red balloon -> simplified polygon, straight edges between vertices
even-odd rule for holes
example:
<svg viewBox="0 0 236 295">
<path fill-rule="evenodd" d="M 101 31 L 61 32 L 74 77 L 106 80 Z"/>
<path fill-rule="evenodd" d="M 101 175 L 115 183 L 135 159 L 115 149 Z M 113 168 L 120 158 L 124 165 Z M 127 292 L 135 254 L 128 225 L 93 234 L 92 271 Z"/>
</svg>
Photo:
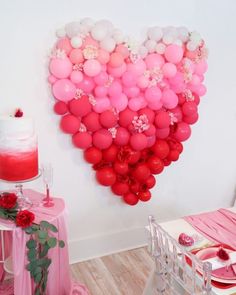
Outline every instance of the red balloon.
<svg viewBox="0 0 236 295">
<path fill-rule="evenodd" d="M 183 94 L 178 94 L 178 103 L 179 105 L 183 105 L 186 101 L 186 96 Z"/>
<path fill-rule="evenodd" d="M 128 127 L 132 122 L 134 118 L 134 116 L 137 116 L 137 112 L 132 111 L 128 108 L 125 109 L 125 110 L 119 113 L 119 125 L 123 127 Z"/>
<path fill-rule="evenodd" d="M 168 160 L 173 161 L 177 161 L 179 159 L 179 155 L 180 153 L 176 150 L 171 150 L 167 158 Z"/>
<path fill-rule="evenodd" d="M 114 162 L 117 156 L 118 151 L 118 147 L 113 144 L 108 148 L 103 150 L 102 152 L 103 156 L 103 160 L 107 162 Z"/>
<path fill-rule="evenodd" d="M 129 192 L 129 187 L 127 183 L 117 182 L 115 182 L 112 186 L 111 188 L 113 193 L 117 195 L 121 195 L 121 196 Z"/>
<path fill-rule="evenodd" d="M 91 112 L 82 119 L 83 124 L 85 125 L 88 131 L 94 132 L 102 128 L 102 127 L 99 120 L 99 114 L 95 113 L 96 112 Z"/>
<path fill-rule="evenodd" d="M 195 112 L 196 114 L 198 109 L 196 103 L 192 101 L 189 101 L 185 102 L 182 106 L 182 111 L 185 117 L 186 116 L 191 116 L 195 114 Z"/>
<path fill-rule="evenodd" d="M 59 115 L 63 115 L 67 113 L 68 112 L 68 108 L 66 103 L 62 101 L 59 101 L 55 103 L 54 108 L 54 112 Z"/>
<path fill-rule="evenodd" d="M 92 147 L 88 148 L 88 149 L 84 151 L 84 157 L 87 162 L 92 164 L 96 164 L 100 162 L 102 159 L 102 154 L 101 150 L 98 149 L 94 147 Z"/>
<path fill-rule="evenodd" d="M 156 134 L 156 129 L 154 125 L 152 124 L 151 123 L 149 127 L 145 132 L 144 131 L 145 135 L 149 136 L 152 136 Z"/>
<path fill-rule="evenodd" d="M 114 140 L 114 143 L 120 146 L 127 145 L 129 141 L 130 137 L 130 133 L 129 132 L 126 128 L 120 127 L 117 128 L 116 136 Z"/>
<path fill-rule="evenodd" d="M 165 166 L 169 166 L 171 163 L 171 161 L 166 158 L 162 160 L 164 161 L 163 162 Z"/>
<path fill-rule="evenodd" d="M 194 102 L 197 104 L 195 105 L 199 105 L 200 101 L 200 97 L 196 94 L 193 94 L 194 98 Z"/>
<path fill-rule="evenodd" d="M 72 115 L 69 114 L 62 117 L 60 123 L 60 128 L 61 128 L 63 132 L 67 133 L 72 134 L 76 133 L 79 129 L 80 127 L 80 122 L 81 122 L 80 118 L 78 118 Z"/>
<path fill-rule="evenodd" d="M 92 136 L 87 132 L 79 132 L 75 134 L 74 134 L 72 138 L 72 141 L 75 146 L 82 149 L 87 149 L 90 145 L 91 147 L 92 141 Z"/>
<path fill-rule="evenodd" d="M 138 196 L 139 200 L 143 201 L 144 202 L 149 201 L 151 197 L 151 194 L 149 190 L 145 191 L 142 191 L 138 193 Z"/>
<path fill-rule="evenodd" d="M 169 114 L 165 111 L 159 111 L 155 118 L 155 124 L 157 128 L 161 129 L 169 127 L 169 126 L 171 122 Z"/>
<path fill-rule="evenodd" d="M 189 116 L 184 116 L 183 119 L 184 122 L 191 125 L 196 123 L 197 122 L 199 117 L 198 113 L 194 113 L 193 115 Z"/>
<path fill-rule="evenodd" d="M 178 140 L 173 139 L 169 139 L 168 142 L 169 146 L 171 150 L 176 150 L 180 153 L 182 153 L 183 149 L 183 147 L 182 143 L 177 141 Z"/>
<path fill-rule="evenodd" d="M 133 174 L 133 175 L 138 181 L 143 182 L 149 177 L 151 173 L 149 168 L 146 164 L 142 163 L 144 164 L 140 164 L 134 169 Z"/>
<path fill-rule="evenodd" d="M 109 147 L 112 143 L 112 136 L 110 132 L 108 130 L 104 129 L 101 129 L 97 131 L 93 134 L 93 145 L 98 148 L 101 149 L 105 149 Z"/>
<path fill-rule="evenodd" d="M 70 111 L 73 115 L 82 117 L 86 115 L 92 111 L 92 106 L 87 95 L 83 95 L 82 97 L 78 99 L 74 99 L 69 102 L 69 109 Z"/>
<path fill-rule="evenodd" d="M 139 200 L 139 198 L 137 197 L 138 196 L 132 193 L 128 193 L 124 195 L 123 198 L 124 202 L 130 205 L 132 205 L 132 206 L 137 204 Z"/>
<path fill-rule="evenodd" d="M 179 122 L 178 124 L 177 122 L 177 126 L 175 130 L 173 135 L 175 139 L 182 142 L 182 141 L 186 141 L 191 135 L 191 129 L 189 125 L 187 123 L 183 122 Z"/>
<path fill-rule="evenodd" d="M 133 149 L 138 151 L 142 150 L 147 147 L 147 138 L 144 134 L 140 133 L 136 133 L 136 134 L 131 135 L 130 140 L 130 144 Z"/>
<path fill-rule="evenodd" d="M 96 178 L 98 182 L 102 185 L 107 186 L 112 186 L 116 181 L 116 175 L 113 169 L 109 167 L 104 167 L 96 171 Z"/>
<path fill-rule="evenodd" d="M 159 174 L 163 171 L 164 167 L 164 164 L 162 160 L 156 156 L 153 156 L 148 159 L 147 164 L 152 174 Z"/>
<path fill-rule="evenodd" d="M 117 115 L 115 115 L 113 111 L 109 110 L 105 111 L 100 114 L 100 122 L 103 127 L 110 128 L 114 127 L 117 123 Z"/>
<path fill-rule="evenodd" d="M 117 161 L 115 162 L 113 167 L 116 173 L 121 175 L 125 174 L 129 171 L 129 167 L 127 163 L 125 162 L 121 162 Z"/>
<path fill-rule="evenodd" d="M 156 180 L 154 176 L 152 175 L 150 175 L 145 182 L 146 185 L 148 189 L 150 189 L 154 187 L 156 183 Z"/>
<path fill-rule="evenodd" d="M 164 140 L 160 140 L 161 139 L 157 140 L 153 147 L 151 148 L 155 155 L 161 159 L 163 159 L 167 157 L 169 153 L 170 149 L 168 143 Z"/>
<path fill-rule="evenodd" d="M 140 186 L 139 182 L 135 181 L 133 181 L 130 185 L 129 187 L 131 192 L 134 193 L 135 193 L 139 192 L 140 188 Z"/>
<path fill-rule="evenodd" d="M 131 150 L 129 157 L 127 162 L 130 164 L 134 164 L 137 163 L 140 158 L 141 154 L 141 153 L 142 152 L 138 151 Z"/>
<path fill-rule="evenodd" d="M 138 111 L 139 116 L 142 115 L 146 115 L 150 124 L 151 124 L 153 123 L 155 118 L 155 114 L 154 111 L 148 108 L 144 108 Z"/>
</svg>

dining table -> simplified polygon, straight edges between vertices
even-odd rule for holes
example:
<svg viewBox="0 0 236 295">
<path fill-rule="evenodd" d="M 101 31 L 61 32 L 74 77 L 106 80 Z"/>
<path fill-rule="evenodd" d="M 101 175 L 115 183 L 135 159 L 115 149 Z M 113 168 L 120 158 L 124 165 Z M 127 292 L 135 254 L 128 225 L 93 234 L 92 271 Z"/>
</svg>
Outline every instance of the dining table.
<svg viewBox="0 0 236 295">
<path fill-rule="evenodd" d="M 236 295 L 236 261 L 235 257 L 236 251 L 236 206 L 228 208 L 216 210 L 208 212 L 204 212 L 164 222 L 158 223 L 162 229 L 178 242 L 179 240 L 179 236 L 183 233 L 195 239 L 197 241 L 192 246 L 186 248 L 192 253 L 196 253 L 201 250 L 216 246 L 221 244 L 228 245 L 232 252 L 232 258 L 234 255 L 235 282 L 231 284 L 216 282 L 212 281 L 212 286 L 211 295 Z M 153 269 L 149 277 L 143 294 L 154 295 L 156 291 L 155 265 Z M 223 214 L 227 215 L 225 221 L 220 220 Z M 145 229 L 149 231 L 149 226 Z M 213 263 L 216 263 L 213 258 Z"/>
<path fill-rule="evenodd" d="M 39 223 L 43 220 L 48 222 L 57 227 L 58 232 L 52 234 L 59 240 L 63 240 L 65 244 L 64 248 L 56 247 L 49 250 L 48 257 L 52 260 L 49 270 L 46 292 L 47 295 L 88 295 L 89 293 L 86 287 L 78 282 L 71 279 L 68 250 L 67 228 L 66 223 L 67 212 L 64 200 L 59 197 L 53 197 L 54 206 L 50 207 L 43 206 L 43 202 L 44 194 L 30 189 L 24 189 L 24 196 L 28 197 L 33 205 L 29 209 L 35 216 L 34 223 Z M 12 290 L 11 292 L 8 284 L 7 291 L 0 291 L 0 294 L 29 295 L 34 295 L 34 283 L 26 266 L 28 262 L 27 257 L 27 249 L 26 244 L 30 237 L 21 228 L 16 226 L 13 222 L 0 218 L 0 227 L 4 227 L 4 232 L 5 252 L 6 256 L 11 256 L 12 262 L 12 268 L 13 275 Z M 4 272 L 3 265 L 0 265 L 0 279 Z"/>
</svg>

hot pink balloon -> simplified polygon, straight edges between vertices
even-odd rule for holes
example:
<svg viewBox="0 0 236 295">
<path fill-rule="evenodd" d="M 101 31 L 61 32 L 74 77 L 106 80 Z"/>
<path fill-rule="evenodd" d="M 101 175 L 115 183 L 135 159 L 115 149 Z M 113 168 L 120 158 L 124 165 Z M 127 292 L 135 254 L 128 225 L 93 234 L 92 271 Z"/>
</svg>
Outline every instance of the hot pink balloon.
<svg viewBox="0 0 236 295">
<path fill-rule="evenodd" d="M 98 85 L 104 86 L 104 84 L 106 84 L 108 80 L 108 74 L 105 72 L 103 71 L 101 72 L 96 76 L 94 78 L 95 83 Z"/>
<path fill-rule="evenodd" d="M 186 89 L 186 85 L 184 81 L 184 77 L 182 73 L 179 72 L 178 71 L 174 77 L 169 79 L 169 82 L 173 91 L 177 93 L 181 93 L 182 92 Z"/>
<path fill-rule="evenodd" d="M 116 97 L 121 95 L 122 91 L 122 87 L 120 82 L 118 81 L 114 81 L 110 86 L 108 89 L 108 92 L 109 96 L 113 96 L 113 97 L 117 96 Z"/>
<path fill-rule="evenodd" d="M 128 71 L 124 73 L 122 77 L 122 81 L 123 85 L 127 87 L 134 86 L 136 83 L 137 79 L 135 75 L 131 72 Z"/>
<path fill-rule="evenodd" d="M 168 90 L 164 90 L 162 94 L 162 98 L 161 99 L 164 107 L 168 109 L 171 109 L 176 107 L 178 103 L 178 97 L 175 93 L 175 92 L 170 89 L 166 89 Z"/>
<path fill-rule="evenodd" d="M 120 98 L 115 97 L 111 97 L 110 100 L 111 104 L 117 111 L 121 111 L 125 110 L 128 104 L 128 99 L 126 95 L 122 93 L 119 97 Z"/>
<path fill-rule="evenodd" d="M 165 52 L 164 54 L 167 61 L 175 64 L 179 63 L 183 57 L 183 51 L 182 47 L 179 46 L 175 44 L 171 44 L 166 47 Z"/>
<path fill-rule="evenodd" d="M 165 63 L 162 68 L 163 73 L 164 77 L 169 78 L 171 78 L 175 76 L 177 72 L 177 69 L 175 65 L 171 63 Z"/>
<path fill-rule="evenodd" d="M 139 88 L 135 86 L 130 86 L 132 87 L 125 87 L 123 90 L 123 91 L 129 98 L 133 98 L 137 97 L 140 93 L 140 89 Z"/>
<path fill-rule="evenodd" d="M 161 129 L 157 128 L 156 131 L 156 137 L 160 139 L 164 139 L 168 137 L 170 132 L 170 128 L 168 126 L 167 128 L 163 128 Z"/>
<path fill-rule="evenodd" d="M 182 142 L 183 141 L 185 141 L 190 137 L 191 133 L 191 129 L 189 125 L 188 124 L 184 122 L 181 122 L 177 124 L 177 127 L 174 134 L 173 135 L 175 139 Z"/>
<path fill-rule="evenodd" d="M 52 58 L 50 62 L 49 68 L 51 73 L 57 78 L 61 79 L 69 77 L 72 71 L 72 64 L 68 57 L 64 57 L 66 58 Z"/>
<path fill-rule="evenodd" d="M 116 136 L 114 140 L 114 143 L 121 146 L 126 145 L 127 145 L 129 141 L 130 135 L 129 131 L 126 128 L 120 127 L 117 128 Z"/>
<path fill-rule="evenodd" d="M 155 103 L 156 101 L 160 101 L 162 94 L 161 90 L 157 86 L 153 86 L 151 87 L 146 89 L 145 94 L 145 98 L 148 103 Z"/>
<path fill-rule="evenodd" d="M 78 88 L 82 89 L 85 93 L 91 93 L 94 88 L 95 84 L 92 78 L 88 77 L 84 75 L 83 78 L 83 80 L 79 83 L 78 84 Z"/>
<path fill-rule="evenodd" d="M 108 89 L 106 88 L 108 87 L 101 86 L 97 86 L 94 90 L 96 98 L 97 97 L 103 97 L 107 96 Z"/>
<path fill-rule="evenodd" d="M 105 149 L 109 147 L 112 143 L 112 136 L 110 132 L 108 130 L 104 129 L 101 129 L 97 131 L 93 134 L 93 145 L 99 149 Z"/>
<path fill-rule="evenodd" d="M 93 107 L 93 110 L 98 113 L 101 113 L 109 109 L 110 109 L 111 105 L 110 104 L 110 100 L 106 97 L 102 97 L 104 98 L 96 98 L 96 103 Z"/>
<path fill-rule="evenodd" d="M 146 130 L 145 130 L 144 134 L 149 137 L 152 136 L 154 136 L 156 133 L 156 129 L 154 125 L 152 124 L 150 124 L 148 129 Z"/>
<path fill-rule="evenodd" d="M 172 114 L 173 117 L 175 118 L 173 118 L 174 122 L 178 122 L 182 121 L 182 118 L 183 116 L 181 108 L 178 106 L 176 107 L 172 109 L 171 108 L 169 112 L 170 114 L 170 118 Z"/>
<path fill-rule="evenodd" d="M 126 70 L 126 64 L 124 63 L 119 67 L 114 68 L 109 66 L 108 67 L 108 73 L 114 77 L 117 78 L 121 77 Z"/>
<path fill-rule="evenodd" d="M 142 97 L 138 97 L 136 98 L 132 98 L 130 99 L 128 104 L 129 108 L 133 111 L 137 111 L 143 108 L 144 106 L 145 101 Z"/>
<path fill-rule="evenodd" d="M 78 71 L 72 71 L 70 77 L 71 81 L 76 84 L 79 83 L 83 80 L 83 76 L 82 72 Z"/>
<path fill-rule="evenodd" d="M 66 79 L 60 79 L 53 84 L 52 90 L 53 94 L 57 99 L 65 102 L 69 101 L 74 98 L 74 97 L 76 93 L 76 88 L 75 86 L 70 80 Z"/>
<path fill-rule="evenodd" d="M 147 77 L 141 76 L 140 76 L 137 81 L 137 86 L 141 88 L 142 89 L 147 88 L 149 84 L 149 79 Z"/>
<path fill-rule="evenodd" d="M 148 103 L 148 107 L 152 110 L 160 110 L 162 108 L 163 104 L 161 100 L 155 100 L 157 101 L 150 102 Z"/>
<path fill-rule="evenodd" d="M 138 151 L 141 150 L 145 149 L 147 146 L 147 142 L 148 144 L 147 138 L 144 134 L 140 133 L 135 134 L 131 135 L 130 140 L 130 144 L 133 149 Z"/>
</svg>

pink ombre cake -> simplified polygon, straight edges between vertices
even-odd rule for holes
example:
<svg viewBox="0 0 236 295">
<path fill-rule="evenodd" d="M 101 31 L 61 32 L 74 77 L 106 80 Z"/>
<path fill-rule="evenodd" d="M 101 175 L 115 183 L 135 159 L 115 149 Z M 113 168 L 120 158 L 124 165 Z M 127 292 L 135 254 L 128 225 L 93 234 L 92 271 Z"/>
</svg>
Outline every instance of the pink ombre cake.
<svg viewBox="0 0 236 295">
<path fill-rule="evenodd" d="M 37 137 L 35 133 L 33 120 L 31 118 L 25 117 L 0 116 L 0 179 L 10 181 L 17 181 L 26 180 L 35 177 L 38 173 L 38 154 Z"/>
</svg>

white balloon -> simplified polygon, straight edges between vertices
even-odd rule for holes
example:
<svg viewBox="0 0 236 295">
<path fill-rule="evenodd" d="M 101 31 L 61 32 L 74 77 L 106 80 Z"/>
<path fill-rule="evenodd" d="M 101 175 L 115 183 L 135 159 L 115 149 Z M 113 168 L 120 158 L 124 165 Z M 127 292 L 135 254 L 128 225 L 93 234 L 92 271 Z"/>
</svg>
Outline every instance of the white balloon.
<svg viewBox="0 0 236 295">
<path fill-rule="evenodd" d="M 158 43 L 156 46 L 156 52 L 160 54 L 164 54 L 166 47 L 166 45 L 162 43 Z"/>
<path fill-rule="evenodd" d="M 81 25 L 79 29 L 79 32 L 83 35 L 87 35 L 89 32 L 89 27 L 85 25 Z"/>
<path fill-rule="evenodd" d="M 86 17 L 88 18 L 83 18 L 80 23 L 81 23 L 81 25 L 89 28 L 90 29 L 94 24 L 94 20 L 90 18 Z"/>
<path fill-rule="evenodd" d="M 183 43 L 182 42 L 180 39 L 177 39 L 172 43 L 177 45 L 179 46 L 182 46 Z"/>
<path fill-rule="evenodd" d="M 101 48 L 108 51 L 108 52 L 112 52 L 115 49 L 116 43 L 114 39 L 110 37 L 107 37 L 101 41 L 100 44 Z"/>
<path fill-rule="evenodd" d="M 71 38 L 79 34 L 80 30 L 80 22 L 73 22 L 66 24 L 65 29 L 67 36 Z"/>
<path fill-rule="evenodd" d="M 142 46 L 144 45 L 140 46 L 139 51 L 139 55 L 143 58 L 145 58 L 146 57 L 148 53 L 148 49 L 144 46 Z"/>
<path fill-rule="evenodd" d="M 71 46 L 74 48 L 78 48 L 82 46 L 82 39 L 79 37 L 72 37 L 70 43 L 71 41 Z"/>
<path fill-rule="evenodd" d="M 163 41 L 166 45 L 172 44 L 174 41 L 174 37 L 171 35 L 167 33 L 166 35 L 165 33 L 162 39 Z"/>
<path fill-rule="evenodd" d="M 156 26 L 157 27 L 153 27 L 149 29 L 147 34 L 148 34 L 149 39 L 151 39 L 157 41 L 161 40 L 162 36 L 163 36 L 163 32 L 161 28 Z"/>
<path fill-rule="evenodd" d="M 61 28 L 56 31 L 56 36 L 59 38 L 61 38 L 66 36 L 66 32 L 64 28 Z"/>
<path fill-rule="evenodd" d="M 123 43 L 124 39 L 124 37 L 122 33 L 118 34 L 113 34 L 113 36 L 112 36 L 116 43 L 116 44 L 120 44 Z"/>
<path fill-rule="evenodd" d="M 193 51 L 196 50 L 197 46 L 198 46 L 195 42 L 191 41 L 190 40 L 187 44 L 187 48 L 189 51 Z"/>
<path fill-rule="evenodd" d="M 190 37 L 191 41 L 194 41 L 196 43 L 200 43 L 201 39 L 201 37 L 199 33 L 195 31 L 193 31 L 192 33 L 191 31 Z"/>
<path fill-rule="evenodd" d="M 94 39 L 98 41 L 102 41 L 107 36 L 108 32 L 108 28 L 103 24 L 96 23 L 92 29 L 91 30 L 91 34 Z"/>
<path fill-rule="evenodd" d="M 101 25 L 106 27 L 108 31 L 108 33 L 112 33 L 112 32 L 114 28 L 113 24 L 108 20 L 104 19 L 104 20 L 97 21 L 95 24 L 96 25 Z"/>
<path fill-rule="evenodd" d="M 178 29 L 177 27 L 178 34 L 178 38 L 184 42 L 188 41 L 189 37 L 189 32 L 187 28 L 185 27 L 179 27 Z"/>
<path fill-rule="evenodd" d="M 149 53 L 150 53 L 154 52 L 157 44 L 156 41 L 152 40 L 149 40 L 145 42 L 145 46 L 147 49 Z"/>
</svg>

